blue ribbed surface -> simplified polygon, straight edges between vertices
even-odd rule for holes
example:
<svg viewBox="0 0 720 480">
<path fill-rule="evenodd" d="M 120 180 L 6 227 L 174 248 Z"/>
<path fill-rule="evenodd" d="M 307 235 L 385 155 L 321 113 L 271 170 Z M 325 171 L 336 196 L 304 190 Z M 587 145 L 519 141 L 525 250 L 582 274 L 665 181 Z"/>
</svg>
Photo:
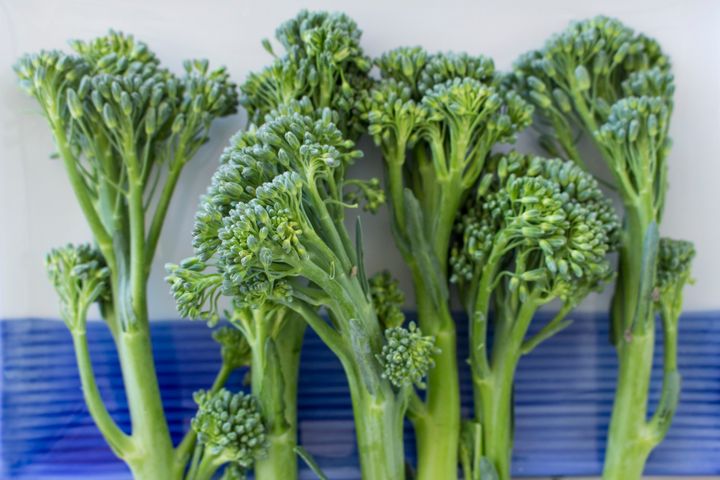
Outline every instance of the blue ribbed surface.
<svg viewBox="0 0 720 480">
<path fill-rule="evenodd" d="M 69 334 L 60 321 L 29 319 L 0 322 L 2 333 L 0 365 L 3 369 L 0 403 L 2 478 L 43 480 L 55 478 L 129 479 L 125 466 L 115 459 L 94 428 L 82 400 Z M 607 342 L 607 320 L 603 315 L 575 314 L 576 323 L 522 360 L 517 376 L 515 474 L 523 476 L 548 475 L 592 475 L 600 472 L 613 393 L 616 363 L 613 351 Z M 684 378 L 681 405 L 666 441 L 652 454 L 647 473 L 665 475 L 720 474 L 720 312 L 688 314 L 681 319 L 680 367 Z M 333 480 L 359 479 L 347 387 L 339 364 L 313 333 L 308 334 L 303 355 L 299 400 L 301 441 Z M 210 385 L 218 364 L 219 353 L 204 324 L 181 321 L 154 323 L 152 329 L 158 373 L 173 435 L 178 438 L 187 427 L 194 410 L 192 391 Z M 91 323 L 89 333 L 96 374 L 111 413 L 126 430 L 129 423 L 127 407 L 121 391 L 121 379 L 110 336 L 101 323 Z M 462 372 L 467 413 L 470 389 L 467 370 Z M 653 380 L 653 394 L 657 399 L 660 375 Z M 232 378 L 233 387 L 239 388 L 242 372 Z M 464 338 L 465 322 L 459 323 L 459 335 Z M 468 352 L 461 341 L 461 359 Z M 415 454 L 409 437 L 408 455 Z M 303 472 L 303 478 L 313 478 L 309 472 Z"/>
</svg>

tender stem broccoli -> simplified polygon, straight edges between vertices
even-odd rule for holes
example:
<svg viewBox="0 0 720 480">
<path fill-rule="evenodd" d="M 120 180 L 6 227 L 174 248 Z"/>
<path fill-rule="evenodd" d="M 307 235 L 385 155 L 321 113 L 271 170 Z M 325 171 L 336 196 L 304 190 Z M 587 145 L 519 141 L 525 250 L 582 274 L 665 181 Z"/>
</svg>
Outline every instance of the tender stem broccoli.
<svg viewBox="0 0 720 480">
<path fill-rule="evenodd" d="M 255 281 L 237 282 L 238 267 L 222 258 L 223 254 L 232 256 L 237 252 L 223 252 L 221 235 L 226 217 L 265 190 L 264 185 L 289 168 L 277 164 L 281 152 L 268 149 L 258 135 L 262 132 L 274 135 L 251 124 L 248 130 L 237 135 L 221 157 L 221 165 L 201 202 L 193 234 L 193 244 L 196 256 L 176 266 L 169 266 L 169 280 L 181 314 L 186 317 L 203 319 L 213 324 L 219 320 L 218 302 L 223 295 L 232 297 L 232 308 L 228 315 L 230 321 L 242 334 L 251 348 L 251 386 L 267 424 L 268 432 L 268 454 L 255 463 L 255 479 L 280 479 L 297 479 L 296 443 L 297 439 L 297 387 L 300 350 L 306 324 L 301 315 L 284 304 L 292 298 L 287 282 L 260 278 Z M 359 43 L 361 30 L 346 15 L 304 11 L 278 28 L 276 36 L 287 52 L 277 57 L 267 41 L 265 46 L 275 58 L 274 64 L 259 73 L 250 75 L 241 88 L 241 102 L 248 111 L 251 123 L 262 124 L 268 116 L 299 114 L 322 117 L 338 127 L 333 141 L 344 145 L 341 134 L 356 137 L 362 130 L 354 108 L 359 92 L 368 86 L 370 62 L 363 54 Z M 338 199 L 324 208 L 325 224 L 341 217 L 345 203 L 362 204 L 366 210 L 375 211 L 385 200 L 377 179 L 329 183 L 330 188 L 344 188 L 329 194 Z M 272 250 L 252 250 L 270 233 L 262 229 L 245 239 L 250 250 L 268 260 Z M 352 244 L 345 231 L 334 232 L 332 248 L 342 249 L 351 248 Z M 280 221 L 272 228 L 279 228 L 277 234 L 290 234 L 298 226 Z M 283 218 L 286 212 L 267 208 L 267 215 Z M 319 305 L 312 303 L 306 307 L 313 316 Z M 328 157 L 319 163 L 332 162 L 328 151 Z M 317 190 L 314 195 L 324 195 L 325 191 Z"/>
<path fill-rule="evenodd" d="M 251 467 L 255 460 L 265 454 L 267 446 L 266 429 L 256 401 L 253 397 L 242 392 L 234 394 L 223 388 L 213 393 L 200 390 L 193 395 L 199 408 L 196 415 L 192 420 L 192 429 L 197 433 L 197 441 L 194 454 L 185 480 L 211 480 L 218 469 L 225 464 L 232 464 L 243 471 Z"/>
<path fill-rule="evenodd" d="M 153 359 L 147 309 L 147 281 L 171 197 L 183 167 L 206 141 L 212 120 L 235 112 L 237 94 L 224 69 L 209 70 L 206 60 L 186 62 L 184 75 L 178 76 L 163 68 L 146 45 L 118 32 L 87 42 L 71 42 L 76 54 L 48 50 L 21 58 L 15 67 L 21 85 L 36 99 L 51 128 L 60 157 L 65 166 L 75 195 L 94 235 L 97 253 L 86 247 L 68 248 L 50 253 L 49 270 L 63 306 L 63 316 L 73 335 L 86 401 L 101 432 L 116 453 L 127 462 L 136 479 L 181 478 L 187 464 L 174 451 L 162 405 Z M 101 313 L 116 341 L 132 423 L 131 435 L 124 434 L 107 414 L 95 385 L 84 327 L 88 304 L 99 299 L 100 274 L 108 286 L 102 288 Z"/>
<path fill-rule="evenodd" d="M 576 146 L 577 135 L 583 132 L 590 136 L 614 176 L 614 184 L 623 202 L 625 213 L 624 230 L 620 238 L 619 273 L 612 305 L 612 341 L 617 350 L 619 361 L 618 383 L 609 434 L 604 473 L 606 479 L 640 479 L 648 453 L 664 438 L 667 425 L 660 427 L 652 420 L 648 421 L 648 394 L 656 326 L 653 294 L 658 260 L 659 242 L 658 228 L 661 221 L 667 187 L 666 158 L 669 152 L 668 128 L 673 105 L 674 83 L 669 61 L 656 41 L 635 32 L 614 19 L 599 17 L 574 23 L 565 31 L 550 38 L 544 47 L 520 57 L 511 81 L 519 93 L 535 104 L 541 119 L 541 144 L 552 152 L 558 152 L 582 165 Z M 678 382 L 665 381 L 662 398 L 677 396 Z M 676 369 L 675 349 L 664 355 L 665 371 Z M 674 412 L 674 400 L 663 405 L 664 423 L 669 424 Z M 677 333 L 663 321 L 664 336 L 674 337 Z"/>
<path fill-rule="evenodd" d="M 237 152 L 227 155 L 210 188 L 225 194 L 207 196 L 196 227 L 196 251 L 202 257 L 189 261 L 183 275 L 196 276 L 194 281 L 171 280 L 181 310 L 204 312 L 205 318 L 216 319 L 217 306 L 205 307 L 198 303 L 208 299 L 216 300 L 215 289 L 232 298 L 236 306 L 242 306 L 256 315 L 267 305 L 282 307 L 303 319 L 341 360 L 349 381 L 353 403 L 363 475 L 370 479 L 404 479 L 403 431 L 402 422 L 410 401 L 416 394 L 411 384 L 396 388 L 389 379 L 389 371 L 377 358 L 391 358 L 393 348 L 385 339 L 362 263 L 362 239 L 357 230 L 357 245 L 347 244 L 349 235 L 344 224 L 345 214 L 344 190 L 346 169 L 360 154 L 336 127 L 337 115 L 329 110 L 312 111 L 306 102 L 292 102 L 267 115 L 264 125 L 236 137 Z M 407 378 L 416 379 L 429 364 L 423 365 L 420 358 L 423 349 L 418 345 Z M 241 318 L 235 320 L 252 345 L 252 329 L 264 323 Z M 432 343 L 418 332 L 411 336 L 419 344 Z M 197 263 L 213 261 L 213 272 L 208 272 Z M 401 366 L 392 364 L 393 377 L 401 378 Z M 284 350 L 270 342 L 265 346 L 271 353 Z M 298 318 L 287 318 L 282 330 L 297 322 Z M 316 310 L 323 306 L 329 318 L 325 321 Z M 255 384 L 256 357 L 253 347 L 253 380 Z M 392 311 L 392 305 L 386 305 L 385 311 Z M 272 375 L 266 367 L 261 373 Z"/>
<path fill-rule="evenodd" d="M 457 478 L 458 441 L 460 434 L 460 393 L 456 355 L 456 334 L 447 294 L 448 256 L 453 225 L 463 202 L 481 174 L 493 145 L 514 141 L 515 133 L 530 124 L 532 107 L 516 94 L 500 87 L 491 59 L 463 54 L 429 54 L 417 47 L 396 49 L 383 55 L 376 61 L 383 78 L 361 102 L 361 109 L 369 124 L 369 132 L 382 150 L 387 172 L 386 190 L 391 209 L 393 231 L 396 243 L 411 271 L 418 305 L 419 325 L 425 333 L 435 337 L 439 349 L 435 355 L 436 368 L 430 371 L 427 397 L 411 417 L 415 428 L 419 460 L 417 472 L 419 479 Z"/>
<path fill-rule="evenodd" d="M 541 342 L 570 325 L 566 316 L 589 292 L 601 288 L 613 275 L 606 255 L 615 245 L 619 222 L 610 203 L 602 194 L 592 176 L 570 162 L 512 153 L 494 158 L 486 165 L 486 171 L 475 193 L 469 200 L 455 227 L 457 234 L 451 257 L 452 273 L 451 280 L 459 285 L 462 299 L 470 319 L 470 362 L 473 380 L 475 419 L 481 440 L 476 440 L 480 456 L 488 459 L 501 480 L 509 480 L 513 430 L 512 424 L 513 412 L 512 398 L 514 374 L 521 356 L 530 352 Z M 559 313 L 532 337 L 526 338 L 531 321 L 539 308 L 555 300 L 562 302 Z M 492 346 L 488 334 L 490 321 L 493 325 Z"/>
</svg>

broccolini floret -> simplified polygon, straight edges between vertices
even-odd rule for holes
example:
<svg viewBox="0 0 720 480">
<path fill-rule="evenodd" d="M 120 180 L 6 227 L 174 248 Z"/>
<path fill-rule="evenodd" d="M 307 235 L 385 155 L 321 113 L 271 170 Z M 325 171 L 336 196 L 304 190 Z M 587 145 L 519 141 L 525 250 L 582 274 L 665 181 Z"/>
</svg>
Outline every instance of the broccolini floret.
<svg viewBox="0 0 720 480">
<path fill-rule="evenodd" d="M 344 14 L 336 13 L 302 11 L 294 18 L 287 21 L 276 30 L 276 37 L 285 49 L 284 55 L 277 56 L 267 40 L 264 45 L 276 58 L 273 64 L 258 73 L 252 73 L 241 87 L 241 103 L 246 109 L 252 122 L 261 123 L 266 115 L 280 106 L 306 97 L 315 108 L 331 108 L 337 112 L 340 127 L 351 138 L 356 138 L 362 132 L 362 125 L 354 111 L 359 94 L 372 84 L 368 74 L 371 67 L 370 59 L 366 57 L 360 45 L 361 32 L 354 21 Z"/>
<path fill-rule="evenodd" d="M 266 453 L 267 445 L 266 429 L 255 399 L 243 392 L 232 393 L 224 388 L 213 393 L 202 390 L 195 392 L 194 397 L 199 409 L 192 421 L 192 428 L 197 433 L 198 443 L 197 449 L 201 449 L 201 456 L 196 456 L 194 463 L 190 468 L 188 477 L 192 479 L 209 479 L 220 466 L 229 463 L 234 464 L 243 469 L 251 467 L 254 461 Z"/>
<path fill-rule="evenodd" d="M 482 437 L 480 455 L 489 461 L 500 479 L 509 479 L 512 444 L 512 396 L 514 372 L 521 356 L 528 353 L 541 342 L 569 325 L 566 315 L 591 291 L 601 289 L 613 275 L 607 256 L 616 246 L 620 224 L 609 200 L 604 197 L 595 179 L 572 162 L 511 153 L 492 158 L 474 195 L 468 201 L 463 214 L 457 219 L 455 242 L 451 251 L 452 281 L 457 283 L 470 320 L 470 362 L 474 383 L 478 387 L 475 397 L 475 423 L 479 425 Z M 525 339 L 536 310 L 554 300 L 562 302 L 559 313 L 532 337 Z M 492 320 L 494 333 L 491 349 L 488 324 Z"/>
<path fill-rule="evenodd" d="M 84 332 L 89 308 L 95 302 L 102 303 L 107 302 L 111 299 L 110 284 L 110 272 L 102 256 L 98 250 L 87 244 L 75 245 L 69 244 L 64 247 L 53 249 L 47 254 L 45 263 L 48 275 L 60 299 L 61 315 L 66 324 L 71 331 L 80 331 Z"/>
</svg>

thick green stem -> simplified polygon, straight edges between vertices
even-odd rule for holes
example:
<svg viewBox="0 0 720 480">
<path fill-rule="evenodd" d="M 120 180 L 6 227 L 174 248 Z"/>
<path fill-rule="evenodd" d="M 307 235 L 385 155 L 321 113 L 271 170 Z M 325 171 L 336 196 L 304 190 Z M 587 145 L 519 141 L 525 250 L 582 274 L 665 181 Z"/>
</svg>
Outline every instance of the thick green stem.
<svg viewBox="0 0 720 480">
<path fill-rule="evenodd" d="M 383 396 L 373 395 L 367 391 L 360 375 L 354 371 L 354 366 L 346 366 L 352 400 L 358 449 L 363 480 L 405 480 L 405 464 L 403 442 L 403 428 L 404 410 L 401 403 L 391 391 L 385 391 Z"/>
<path fill-rule="evenodd" d="M 645 268 L 654 268 L 654 261 L 650 264 L 643 264 L 644 239 L 646 231 L 653 220 L 652 204 L 643 208 L 626 204 L 626 222 L 620 254 L 619 276 L 613 301 L 613 339 L 617 350 L 619 365 L 617 386 L 608 436 L 608 441 L 603 476 L 604 480 L 635 480 L 641 478 L 646 459 L 655 443 L 647 425 L 647 414 L 650 377 L 652 369 L 655 332 L 654 310 L 651 304 L 653 298 L 644 298 L 641 294 L 641 284 Z M 638 311 L 646 312 L 645 318 L 635 318 Z M 639 305 L 646 301 L 649 305 Z"/>
<path fill-rule="evenodd" d="M 253 395 L 258 399 L 263 416 L 268 426 L 268 450 L 265 456 L 256 460 L 254 468 L 256 480 L 297 480 L 297 456 L 294 450 L 297 444 L 297 389 L 301 348 L 305 329 L 305 322 L 291 313 L 293 318 L 289 318 L 282 326 L 275 340 L 276 347 L 269 352 L 277 352 L 276 359 L 268 359 L 269 350 L 265 347 L 268 336 L 264 328 L 259 328 L 253 351 L 253 358 L 251 370 L 251 382 Z M 274 368 L 282 377 L 282 385 L 268 384 L 275 381 L 273 375 L 268 375 L 268 370 Z M 269 392 L 278 388 L 282 390 L 276 395 Z M 276 367 L 267 364 L 275 361 L 280 362 Z M 260 322 L 266 323 L 269 319 L 259 319 Z"/>
<path fill-rule="evenodd" d="M 173 478 L 174 454 L 173 446 L 164 414 L 153 358 L 148 327 L 121 332 L 118 338 L 118 351 L 132 424 L 132 438 L 135 448 L 132 456 L 125 458 L 135 476 L 135 479 L 160 480 Z"/>
<path fill-rule="evenodd" d="M 484 456 L 492 463 L 497 472 L 499 480 L 510 480 L 511 459 L 513 444 L 513 390 L 514 376 L 519 356 L 517 351 L 513 352 L 507 352 L 498 358 L 500 362 L 494 362 L 492 373 L 489 377 L 476 384 L 481 386 L 478 399 L 482 416 L 482 427 Z"/>
<path fill-rule="evenodd" d="M 644 336 L 634 335 L 629 342 L 623 339 L 618 353 L 619 369 L 617 387 L 608 437 L 608 442 L 603 473 L 604 480 L 637 480 L 641 478 L 646 459 L 654 445 L 653 438 L 647 427 L 647 415 L 648 391 L 652 366 L 654 339 L 654 330 L 650 328 Z"/>
<path fill-rule="evenodd" d="M 460 392 L 457 361 L 455 325 L 447 304 L 443 305 L 438 310 L 434 307 L 429 293 L 424 292 L 422 286 L 416 278 L 416 292 L 418 304 L 418 318 L 423 333 L 433 335 L 440 352 L 435 355 L 435 365 L 428 375 L 428 386 L 425 407 L 426 414 L 418 417 L 414 422 L 418 454 L 417 480 L 453 479 L 457 477 L 458 447 L 460 428 Z"/>
</svg>

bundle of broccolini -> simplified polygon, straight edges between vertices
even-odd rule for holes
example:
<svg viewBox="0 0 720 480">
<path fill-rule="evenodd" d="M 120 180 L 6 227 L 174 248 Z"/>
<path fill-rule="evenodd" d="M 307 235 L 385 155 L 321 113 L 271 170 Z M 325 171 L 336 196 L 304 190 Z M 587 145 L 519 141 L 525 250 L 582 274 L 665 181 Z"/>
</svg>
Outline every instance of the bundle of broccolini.
<svg viewBox="0 0 720 480">
<path fill-rule="evenodd" d="M 163 409 L 152 357 L 147 306 L 147 281 L 170 200 L 183 167 L 206 140 L 212 120 L 235 112 L 238 96 L 224 69 L 209 71 L 207 61 L 187 62 L 183 77 L 168 72 L 146 45 L 119 33 L 72 45 L 76 53 L 46 52 L 22 58 L 15 68 L 22 84 L 36 99 L 49 123 L 75 193 L 94 235 L 93 245 L 65 246 L 47 254 L 47 271 L 60 299 L 62 317 L 72 335 L 86 404 L 103 437 L 138 479 L 210 480 L 224 467 L 224 480 L 244 478 L 251 468 L 257 480 L 298 479 L 297 454 L 324 478 L 310 456 L 297 443 L 297 397 L 300 351 L 308 325 L 340 360 L 350 387 L 362 475 L 367 480 L 403 480 L 406 476 L 402 423 L 407 416 L 415 426 L 418 480 L 458 479 L 458 461 L 467 480 L 509 479 L 513 439 L 513 382 L 520 358 L 569 325 L 568 314 L 582 299 L 616 277 L 606 256 L 616 249 L 621 254 L 612 308 L 612 339 L 619 356 L 619 376 L 604 473 L 606 479 L 639 479 L 649 452 L 664 438 L 678 402 L 677 335 L 684 286 L 689 283 L 694 247 L 690 242 L 658 237 L 667 186 L 668 133 L 674 86 L 668 60 L 656 42 L 604 16 L 574 24 L 537 51 L 523 55 L 510 76 L 498 75 L 490 59 L 462 54 L 429 54 L 420 48 L 395 48 L 374 61 L 382 78 L 373 81 L 357 25 L 345 15 L 303 11 L 277 29 L 276 38 L 285 51 L 276 55 L 269 41 L 262 43 L 275 60 L 241 84 L 239 102 L 248 112 L 248 127 L 231 138 L 196 215 L 192 238 L 194 256 L 167 267 L 167 279 L 181 315 L 216 326 L 224 315 L 229 324 L 212 332 L 221 347 L 222 364 L 213 385 L 194 394 L 198 410 L 184 439 L 174 448 Z M 417 300 L 418 322 L 404 326 L 403 294 L 389 272 L 366 275 L 360 221 L 351 233 L 345 223 L 348 208 L 376 211 L 387 197 L 395 243 L 409 267 Z M 96 303 L 116 342 L 132 421 L 131 434 L 122 431 L 108 413 L 97 388 L 86 335 L 87 312 Z M 462 422 L 451 286 L 455 288 L 468 317 L 474 412 Z M 582 132 L 588 133 L 613 175 L 626 214 L 622 226 L 575 145 Z M 362 156 L 354 142 L 367 131 L 382 151 L 386 170 L 386 189 L 378 180 L 348 179 L 348 167 Z M 656 412 L 648 419 L 648 392 L 658 314 L 664 333 L 663 390 Z M 554 158 L 491 151 L 531 124 L 534 114 L 541 144 Z M 250 366 L 251 394 L 223 388 L 232 371 Z M 559 305 L 559 312 L 532 336 L 527 335 L 536 311 L 552 301 Z"/>
<path fill-rule="evenodd" d="M 648 453 L 664 438 L 678 402 L 680 376 L 677 370 L 677 325 L 682 303 L 682 288 L 689 280 L 689 270 L 694 251 L 690 243 L 659 238 L 658 228 L 661 221 L 667 186 L 667 157 L 670 145 L 668 133 L 673 103 L 674 84 L 669 61 L 655 41 L 626 27 L 614 19 L 598 17 L 573 24 L 564 32 L 551 38 L 542 49 L 526 54 L 517 62 L 514 83 L 521 94 L 534 103 L 547 128 L 541 128 L 541 142 L 549 151 L 562 154 L 582 165 L 575 143 L 579 131 L 590 136 L 612 174 L 625 211 L 624 227 L 620 239 L 619 270 L 612 307 L 612 341 L 617 350 L 619 365 L 618 383 L 609 434 L 604 473 L 606 479 L 640 479 Z M 657 313 L 661 315 L 664 341 L 664 376 L 661 400 L 652 417 L 648 419 L 648 393 L 652 363 Z"/>
<path fill-rule="evenodd" d="M 74 55 L 52 50 L 23 57 L 15 67 L 22 86 L 36 99 L 49 124 L 76 197 L 92 231 L 95 245 L 69 246 L 54 250 L 47 257 L 47 271 L 60 297 L 62 315 L 72 335 L 86 404 L 94 421 L 113 451 L 127 463 L 136 479 L 183 478 L 188 460 L 187 448 L 174 449 L 163 408 L 153 360 L 147 306 L 147 281 L 170 201 L 183 167 L 206 141 L 212 120 L 236 112 L 237 92 L 224 69 L 209 70 L 206 60 L 186 62 L 184 75 L 178 76 L 165 69 L 146 45 L 120 33 L 113 32 L 89 42 L 73 41 Z M 95 301 L 116 343 L 133 430 L 128 434 L 121 430 L 107 411 L 96 384 L 86 333 L 87 311 Z M 184 446 L 194 443 L 194 433 L 189 433 Z"/>
</svg>

